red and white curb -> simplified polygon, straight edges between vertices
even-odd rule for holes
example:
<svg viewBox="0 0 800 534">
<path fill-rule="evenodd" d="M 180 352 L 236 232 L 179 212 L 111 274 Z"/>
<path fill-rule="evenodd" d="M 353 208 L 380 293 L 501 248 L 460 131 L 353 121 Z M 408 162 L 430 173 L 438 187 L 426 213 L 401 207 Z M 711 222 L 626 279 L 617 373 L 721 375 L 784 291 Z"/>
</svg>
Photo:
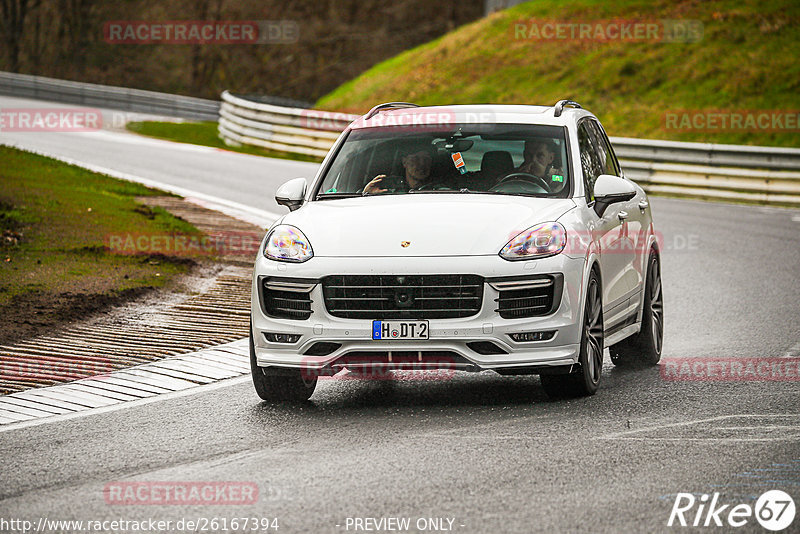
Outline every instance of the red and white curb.
<svg viewBox="0 0 800 534">
<path fill-rule="evenodd" d="M 72 414 L 93 413 L 102 409 L 120 407 L 124 404 L 164 397 L 181 396 L 177 394 L 239 377 L 250 372 L 248 338 L 243 339 L 189 353 L 62 384 L 47 387 L 30 389 L 0 397 L 0 431 L 25 426 L 38 421 L 44 422 L 52 418 L 63 419 Z"/>
</svg>

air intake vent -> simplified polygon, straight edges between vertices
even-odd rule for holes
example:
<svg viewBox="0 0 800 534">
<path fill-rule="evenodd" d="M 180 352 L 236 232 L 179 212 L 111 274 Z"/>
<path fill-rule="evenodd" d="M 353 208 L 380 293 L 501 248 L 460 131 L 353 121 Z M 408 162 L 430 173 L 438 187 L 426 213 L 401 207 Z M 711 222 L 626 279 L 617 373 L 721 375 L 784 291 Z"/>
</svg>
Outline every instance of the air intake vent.
<svg viewBox="0 0 800 534">
<path fill-rule="evenodd" d="M 471 317 L 480 311 L 483 297 L 483 278 L 476 275 L 334 275 L 322 279 L 323 293 L 328 313 L 337 317 L 355 319 L 431 319 Z"/>
<path fill-rule="evenodd" d="M 311 306 L 312 302 L 310 295 L 311 291 L 316 285 L 316 280 L 309 280 L 265 277 L 261 281 L 262 302 L 264 313 L 271 317 L 289 319 L 307 320 L 312 312 Z"/>
<path fill-rule="evenodd" d="M 340 348 L 341 344 L 337 343 L 327 342 L 315 342 L 310 348 L 305 351 L 304 355 L 315 356 L 326 356 L 332 353 Z"/>
<path fill-rule="evenodd" d="M 559 273 L 551 275 L 522 278 L 511 278 L 493 279 L 489 281 L 492 287 L 499 291 L 499 297 L 495 299 L 498 304 L 496 311 L 503 319 L 514 319 L 548 315 L 554 312 L 560 303 L 563 286 L 563 275 Z"/>
<path fill-rule="evenodd" d="M 491 355 L 508 354 L 508 352 L 490 341 L 480 341 L 474 342 L 467 343 L 467 347 L 479 354 L 484 355 Z"/>
</svg>

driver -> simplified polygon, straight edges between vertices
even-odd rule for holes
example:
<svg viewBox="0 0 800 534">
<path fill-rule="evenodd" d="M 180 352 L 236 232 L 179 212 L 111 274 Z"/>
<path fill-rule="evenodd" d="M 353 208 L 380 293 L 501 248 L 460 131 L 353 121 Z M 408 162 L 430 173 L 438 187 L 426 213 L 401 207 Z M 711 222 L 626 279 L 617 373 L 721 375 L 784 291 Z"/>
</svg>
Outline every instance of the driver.
<svg viewBox="0 0 800 534">
<path fill-rule="evenodd" d="M 434 187 L 431 181 L 431 171 L 433 159 L 429 150 L 424 149 L 407 155 L 402 158 L 402 162 L 405 172 L 404 178 L 396 177 L 395 184 L 384 186 L 384 182 L 388 184 L 392 181 L 383 174 L 377 176 L 364 186 L 363 195 L 385 193 L 391 188 L 393 192 L 406 192 L 412 189 L 430 189 Z"/>
<path fill-rule="evenodd" d="M 539 138 L 526 140 L 523 153 L 523 161 L 520 166 L 504 176 L 500 178 L 499 182 L 506 176 L 518 173 L 523 173 L 532 175 L 544 180 L 548 184 L 554 174 L 562 174 L 560 169 L 553 167 L 552 163 L 555 159 L 557 149 L 552 140 Z"/>
</svg>

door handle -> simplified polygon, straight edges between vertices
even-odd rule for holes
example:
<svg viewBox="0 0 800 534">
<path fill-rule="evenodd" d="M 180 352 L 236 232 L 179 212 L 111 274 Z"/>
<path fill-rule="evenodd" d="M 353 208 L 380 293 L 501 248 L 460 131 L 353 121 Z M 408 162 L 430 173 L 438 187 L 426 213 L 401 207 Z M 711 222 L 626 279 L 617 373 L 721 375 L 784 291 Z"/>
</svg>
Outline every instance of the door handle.
<svg viewBox="0 0 800 534">
<path fill-rule="evenodd" d="M 623 221 L 629 217 L 628 213 L 624 211 L 620 211 L 619 213 L 618 211 L 618 217 L 620 221 Z"/>
<path fill-rule="evenodd" d="M 647 209 L 649 207 L 649 203 L 646 201 L 641 201 L 638 205 L 639 209 L 643 211 Z"/>
</svg>

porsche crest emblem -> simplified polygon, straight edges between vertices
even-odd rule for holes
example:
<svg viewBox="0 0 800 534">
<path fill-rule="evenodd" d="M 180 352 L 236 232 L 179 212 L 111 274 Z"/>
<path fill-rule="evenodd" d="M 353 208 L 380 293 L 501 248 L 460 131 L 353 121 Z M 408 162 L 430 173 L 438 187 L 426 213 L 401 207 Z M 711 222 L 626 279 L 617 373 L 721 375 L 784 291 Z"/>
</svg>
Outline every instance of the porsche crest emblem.
<svg viewBox="0 0 800 534">
<path fill-rule="evenodd" d="M 409 241 L 402 241 L 401 243 L 401 247 L 406 248 L 409 246 L 410 246 L 411 242 Z"/>
</svg>

